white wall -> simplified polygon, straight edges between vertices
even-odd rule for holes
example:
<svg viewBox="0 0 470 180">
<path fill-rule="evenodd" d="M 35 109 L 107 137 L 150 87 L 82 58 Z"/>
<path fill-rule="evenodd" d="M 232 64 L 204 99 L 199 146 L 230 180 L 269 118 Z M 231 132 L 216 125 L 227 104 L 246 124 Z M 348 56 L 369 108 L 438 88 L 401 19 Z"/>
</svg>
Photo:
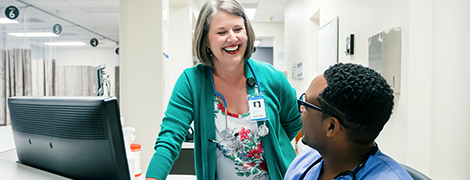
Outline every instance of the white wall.
<svg viewBox="0 0 470 180">
<path fill-rule="evenodd" d="M 169 49 L 170 61 L 169 68 L 174 70 L 180 71 L 192 66 L 192 42 L 191 23 L 192 15 L 188 5 L 184 6 L 170 6 L 170 27 L 169 36 L 170 34 Z"/>
<path fill-rule="evenodd" d="M 317 34 L 318 24 L 313 23 L 310 18 L 314 15 L 318 8 L 313 5 L 311 1 L 305 1 L 291 0 L 286 5 L 284 22 L 285 26 L 285 49 L 286 69 L 288 72 L 288 78 L 291 83 L 296 89 L 298 94 L 304 93 L 310 83 L 316 75 L 316 53 L 316 46 L 314 45 L 316 41 L 315 35 Z M 292 67 L 293 63 L 298 63 L 303 61 L 303 79 L 293 80 L 292 75 Z"/>
<path fill-rule="evenodd" d="M 432 44 L 434 43 L 432 39 L 433 27 L 433 5 L 432 1 L 426 0 L 410 1 L 409 34 L 407 34 L 409 45 L 409 59 L 406 64 L 402 63 L 402 90 L 405 85 L 407 91 L 401 94 L 403 101 L 397 107 L 405 110 L 401 114 L 407 121 L 407 150 L 406 159 L 408 164 L 417 168 L 427 173 L 431 171 L 430 167 L 432 154 L 431 153 L 431 122 L 432 80 L 432 57 Z M 400 128 L 397 127 L 393 128 L 389 128 L 389 131 Z M 420 127 L 417 131 L 415 127 Z"/>
<path fill-rule="evenodd" d="M 169 6 L 168 49 L 166 53 L 169 57 L 168 59 L 162 58 L 164 42 L 162 20 L 162 10 L 167 6 L 158 1 L 158 3 L 147 0 L 141 0 L 148 6 L 148 10 L 143 10 L 133 1 L 125 0 L 121 0 L 120 38 L 122 43 L 121 70 L 121 94 L 122 100 L 121 107 L 125 121 L 126 126 L 131 126 L 136 128 L 136 141 L 142 144 L 141 165 L 141 171 L 145 174 L 150 160 L 154 152 L 155 141 L 159 132 L 164 110 L 165 110 L 175 82 L 184 69 L 192 66 L 192 55 L 191 51 L 192 45 L 192 15 L 189 6 Z M 142 11 L 145 11 L 147 19 L 135 23 L 132 19 L 144 16 L 138 13 Z M 142 28 L 147 31 L 136 33 L 131 32 Z M 134 7 L 127 6 L 125 5 L 136 4 Z M 131 45 L 139 42 L 138 46 Z M 129 28 L 133 26 L 137 28 Z M 127 41 L 123 41 L 124 37 Z"/>
<path fill-rule="evenodd" d="M 153 148 L 155 144 L 156 137 L 160 129 L 161 119 L 163 115 L 163 108 L 162 104 L 164 91 L 163 72 L 163 27 L 162 18 L 164 3 L 168 3 L 168 0 L 157 1 L 151 0 L 120 0 L 120 24 L 119 28 L 120 52 L 120 106 L 121 114 L 124 119 L 124 126 L 135 127 L 136 142 L 140 143 L 142 147 L 141 156 L 141 169 L 143 174 L 145 174 L 150 160 L 154 152 Z"/>
<path fill-rule="evenodd" d="M 285 47 L 284 38 L 284 23 L 280 22 L 265 22 L 267 23 L 259 22 L 252 22 L 252 25 L 255 32 L 255 36 L 258 37 L 274 37 L 273 54 L 273 63 L 274 67 L 280 70 L 284 71 L 285 69 L 285 60 L 283 57 L 279 57 L 278 54 L 280 53 L 284 53 L 284 45 Z"/>
<path fill-rule="evenodd" d="M 470 132 L 468 129 L 470 126 L 470 72 L 467 67 L 470 67 L 470 53 L 469 49 L 470 35 L 470 13 L 467 8 L 470 7 L 470 1 L 466 0 L 433 0 L 432 33 L 432 50 L 424 53 L 432 53 L 432 93 L 430 97 L 431 105 L 431 148 L 431 162 L 430 166 L 431 175 L 436 179 L 470 179 L 470 141 L 469 143 Z M 420 130 L 424 126 L 412 127 Z"/>
<path fill-rule="evenodd" d="M 61 48 L 56 48 L 56 55 L 54 59 L 56 59 L 56 65 L 85 65 L 96 66 L 103 63 L 106 63 L 106 65 L 114 66 L 118 64 L 118 58 L 114 51 L 114 47 L 98 47 L 94 48 L 90 47 L 82 47 L 84 48 L 78 47 L 65 47 Z"/>
<path fill-rule="evenodd" d="M 394 1 L 376 0 L 354 1 L 326 0 L 292 0 L 287 3 L 285 11 L 285 39 L 287 66 L 300 61 L 304 61 L 304 80 L 289 79 L 297 91 L 305 91 L 311 80 L 316 74 L 316 54 L 308 54 L 312 49 L 316 49 L 312 34 L 316 31 L 316 27 L 310 18 L 319 12 L 319 23 L 320 27 L 336 16 L 339 16 L 339 62 L 350 62 L 368 65 L 368 37 L 379 32 L 392 27 L 402 27 L 401 94 L 395 94 L 395 108 L 392 116 L 377 140 L 379 146 L 383 152 L 391 156 L 401 163 L 407 164 L 421 171 L 435 179 L 470 179 L 470 157 L 468 153 L 470 145 L 466 140 L 470 133 L 467 129 L 470 125 L 469 119 L 470 115 L 470 98 L 468 94 L 470 90 L 469 71 L 465 69 L 470 65 L 468 48 L 470 23 L 470 13 L 464 9 L 470 7 L 470 2 L 465 0 L 446 1 L 442 0 L 398 0 Z M 344 55 L 345 39 L 349 33 L 355 34 L 355 55 L 349 56 Z"/>
<path fill-rule="evenodd" d="M 163 105 L 165 110 L 167 105 L 173 89 L 175 83 L 180 74 L 187 68 L 192 67 L 193 63 L 192 50 L 192 25 L 191 21 L 192 19 L 192 15 L 190 11 L 189 4 L 185 6 L 170 6 L 169 36 L 169 48 L 168 52 L 169 56 L 169 60 L 165 65 L 165 92 Z"/>
</svg>

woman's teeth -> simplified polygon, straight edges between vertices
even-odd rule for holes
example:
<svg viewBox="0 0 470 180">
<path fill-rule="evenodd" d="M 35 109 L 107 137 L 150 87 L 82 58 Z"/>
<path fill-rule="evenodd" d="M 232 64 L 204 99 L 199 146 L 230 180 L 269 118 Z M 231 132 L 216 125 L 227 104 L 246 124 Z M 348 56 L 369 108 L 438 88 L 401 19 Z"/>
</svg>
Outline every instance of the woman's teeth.
<svg viewBox="0 0 470 180">
<path fill-rule="evenodd" d="M 238 50 L 239 46 L 236 46 L 232 47 L 227 47 L 223 48 L 225 51 L 230 52 L 234 52 Z"/>
</svg>

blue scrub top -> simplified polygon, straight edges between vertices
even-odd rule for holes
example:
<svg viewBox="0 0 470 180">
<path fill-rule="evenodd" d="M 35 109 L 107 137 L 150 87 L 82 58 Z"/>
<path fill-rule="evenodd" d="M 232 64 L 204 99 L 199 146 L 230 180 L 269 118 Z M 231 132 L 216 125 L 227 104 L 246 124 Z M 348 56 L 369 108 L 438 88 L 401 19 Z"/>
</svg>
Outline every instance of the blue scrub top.
<svg viewBox="0 0 470 180">
<path fill-rule="evenodd" d="M 402 166 L 390 157 L 384 154 L 378 149 L 377 152 L 369 157 L 363 168 L 356 173 L 356 179 L 367 179 L 374 180 L 378 179 L 397 180 L 414 180 L 406 171 Z M 299 154 L 294 160 L 291 164 L 287 171 L 285 176 L 285 180 L 298 180 L 300 177 L 312 163 L 319 159 L 321 156 L 318 151 L 312 148 L 308 147 Z M 323 163 L 323 159 L 321 161 L 310 169 L 304 178 L 306 180 L 318 179 L 321 169 Z M 352 180 L 352 175 L 347 175 L 336 178 L 336 180 Z"/>
</svg>

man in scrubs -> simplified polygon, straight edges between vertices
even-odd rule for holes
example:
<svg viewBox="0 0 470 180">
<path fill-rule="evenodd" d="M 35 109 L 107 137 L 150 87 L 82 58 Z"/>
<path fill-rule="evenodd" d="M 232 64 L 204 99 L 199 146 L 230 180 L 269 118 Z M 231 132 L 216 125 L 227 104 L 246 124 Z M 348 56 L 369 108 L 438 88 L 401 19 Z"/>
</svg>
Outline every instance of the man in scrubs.
<svg viewBox="0 0 470 180">
<path fill-rule="evenodd" d="M 382 76 L 378 73 L 371 69 L 357 64 L 344 64 L 340 63 L 330 67 L 324 73 L 313 80 L 305 93 L 301 95 L 298 101 L 299 110 L 302 114 L 303 134 L 302 142 L 311 147 L 302 151 L 291 164 L 285 176 L 286 180 L 311 179 L 375 179 L 396 179 L 407 180 L 413 178 L 394 160 L 380 151 L 375 140 L 391 115 L 394 103 L 393 91 Z"/>
</svg>

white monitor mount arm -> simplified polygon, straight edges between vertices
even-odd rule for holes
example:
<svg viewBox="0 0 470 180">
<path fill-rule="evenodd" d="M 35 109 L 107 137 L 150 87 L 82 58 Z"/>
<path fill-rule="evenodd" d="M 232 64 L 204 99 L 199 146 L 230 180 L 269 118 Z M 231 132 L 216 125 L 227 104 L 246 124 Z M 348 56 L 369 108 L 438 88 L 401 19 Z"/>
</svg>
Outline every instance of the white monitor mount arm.
<svg viewBox="0 0 470 180">
<path fill-rule="evenodd" d="M 103 96 L 104 94 L 104 86 L 106 86 L 107 90 L 107 95 L 110 96 L 110 85 L 111 87 L 109 76 L 104 70 L 106 66 L 104 65 L 106 64 L 101 64 L 95 67 L 95 69 L 94 78 L 95 76 L 95 91 L 94 96 Z"/>
</svg>

